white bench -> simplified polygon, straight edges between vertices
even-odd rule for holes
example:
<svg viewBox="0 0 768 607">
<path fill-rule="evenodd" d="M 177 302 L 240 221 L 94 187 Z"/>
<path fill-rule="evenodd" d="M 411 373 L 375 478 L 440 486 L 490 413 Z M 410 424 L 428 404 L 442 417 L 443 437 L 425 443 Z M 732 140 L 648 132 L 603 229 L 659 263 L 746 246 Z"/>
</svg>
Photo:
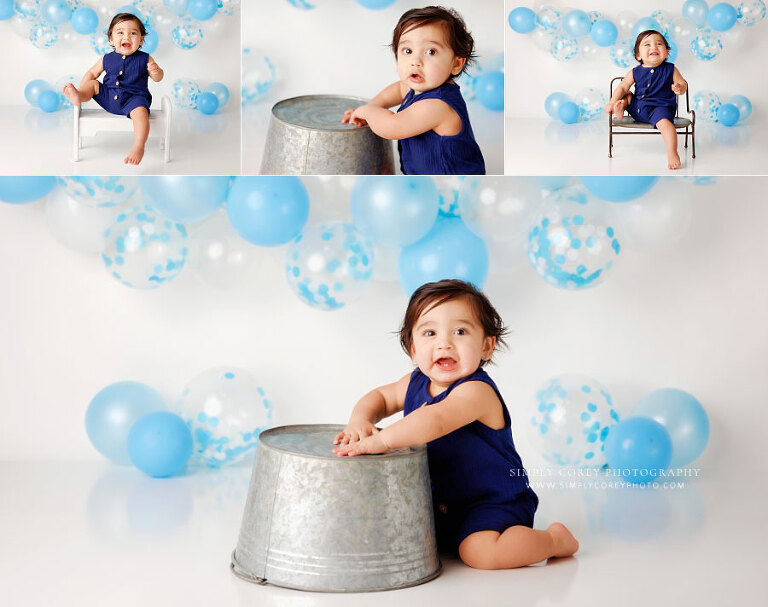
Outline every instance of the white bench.
<svg viewBox="0 0 768 607">
<path fill-rule="evenodd" d="M 100 107 L 90 108 L 82 108 L 78 105 L 73 105 L 74 110 L 74 161 L 80 161 L 80 150 L 83 146 L 83 136 L 94 136 L 99 132 L 128 132 L 133 133 L 133 121 L 125 116 L 108 113 Z M 161 98 L 161 109 L 151 109 L 149 118 L 150 128 L 149 137 L 161 137 L 160 147 L 164 150 L 164 162 L 169 162 L 170 156 L 172 109 L 170 97 L 166 95 Z"/>
</svg>

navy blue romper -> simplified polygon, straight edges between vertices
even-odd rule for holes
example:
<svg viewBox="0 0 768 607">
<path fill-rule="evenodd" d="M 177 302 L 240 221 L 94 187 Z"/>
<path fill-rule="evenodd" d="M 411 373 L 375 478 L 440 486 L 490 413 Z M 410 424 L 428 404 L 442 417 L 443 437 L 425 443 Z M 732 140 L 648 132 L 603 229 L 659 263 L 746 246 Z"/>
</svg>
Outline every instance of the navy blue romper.
<svg viewBox="0 0 768 607">
<path fill-rule="evenodd" d="M 418 135 L 400 140 L 398 146 L 401 162 L 401 170 L 403 174 L 446 175 L 485 175 L 485 166 L 483 156 L 473 134 L 465 102 L 457 84 L 447 82 L 435 89 L 421 93 L 417 97 L 412 89 L 405 96 L 397 112 L 407 108 L 416 101 L 433 98 L 443 100 L 461 117 L 462 129 L 458 134 L 450 136 L 440 136 L 431 129 Z"/>
<path fill-rule="evenodd" d="M 147 67 L 149 54 L 137 49 L 133 54 L 125 55 L 114 51 L 103 56 L 103 67 L 105 71 L 103 81 L 99 86 L 99 92 L 92 98 L 107 111 L 113 114 L 129 116 L 130 112 L 137 107 L 144 106 L 149 111 L 152 98 L 148 88 L 148 74 Z"/>
<path fill-rule="evenodd" d="M 677 106 L 677 98 L 671 87 L 673 83 L 674 64 L 665 62 L 654 68 L 646 67 L 640 65 L 632 69 L 635 82 L 635 91 L 629 104 L 628 111 L 636 121 L 651 123 L 655 127 L 660 120 L 665 118 L 674 123 L 674 118 Z"/>
<path fill-rule="evenodd" d="M 427 448 L 438 549 L 457 553 L 460 544 L 466 537 L 477 531 L 492 530 L 500 533 L 514 525 L 532 526 L 539 499 L 528 484 L 528 479 L 512 439 L 510 416 L 496 385 L 481 368 L 469 375 L 454 382 L 443 392 L 434 397 L 429 394 L 430 379 L 417 368 L 412 373 L 405 398 L 404 412 L 406 416 L 423 405 L 432 406 L 444 400 L 456 386 L 468 381 L 482 381 L 491 386 L 501 402 L 505 424 L 502 429 L 495 430 L 477 420 L 428 443 Z"/>
</svg>

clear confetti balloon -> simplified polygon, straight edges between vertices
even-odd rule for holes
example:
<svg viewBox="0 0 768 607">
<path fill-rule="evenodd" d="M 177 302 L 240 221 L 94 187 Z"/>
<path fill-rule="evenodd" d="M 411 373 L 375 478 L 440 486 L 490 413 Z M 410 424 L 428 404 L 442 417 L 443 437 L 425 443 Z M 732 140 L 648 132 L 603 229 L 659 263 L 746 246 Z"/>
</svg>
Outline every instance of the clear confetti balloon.
<svg viewBox="0 0 768 607">
<path fill-rule="evenodd" d="M 691 40 L 690 47 L 691 53 L 697 58 L 704 61 L 710 61 L 716 58 L 722 52 L 723 45 L 719 34 L 709 28 L 702 28 L 697 31 L 697 35 Z"/>
<path fill-rule="evenodd" d="M 244 47 L 242 59 L 242 78 L 241 103 L 244 105 L 256 101 L 266 95 L 272 87 L 275 81 L 275 68 L 271 60 L 254 49 Z"/>
<path fill-rule="evenodd" d="M 692 102 L 693 109 L 696 113 L 697 118 L 705 121 L 716 122 L 718 111 L 722 104 L 720 99 L 716 93 L 708 90 L 702 90 L 696 92 L 693 97 Z"/>
<path fill-rule="evenodd" d="M 624 38 L 619 40 L 616 44 L 611 47 L 610 56 L 614 64 L 619 67 L 628 68 L 636 62 L 633 52 L 635 42 L 628 38 Z"/>
<path fill-rule="evenodd" d="M 201 93 L 199 85 L 194 81 L 186 79 L 178 79 L 173 82 L 172 91 L 172 95 L 174 102 L 178 107 L 192 109 L 196 109 L 198 97 Z"/>
<path fill-rule="evenodd" d="M 14 4 L 14 8 L 17 14 L 27 21 L 36 21 L 40 18 L 40 14 L 38 6 L 39 4 L 39 0 L 15 0 Z"/>
<path fill-rule="evenodd" d="M 634 25 L 638 19 L 637 15 L 630 11 L 620 11 L 617 15 L 615 23 L 619 32 L 619 37 L 628 37 L 630 36 Z M 632 43 L 634 46 L 634 39 L 632 39 Z"/>
<path fill-rule="evenodd" d="M 63 109 L 68 109 L 72 107 L 72 104 L 61 92 L 66 84 L 70 83 L 76 86 L 78 85 L 80 80 L 75 75 L 68 75 L 58 79 L 54 85 L 53 90 L 58 93 L 59 101 L 59 107 Z"/>
<path fill-rule="evenodd" d="M 577 40 L 563 35 L 556 35 L 552 40 L 550 46 L 550 53 L 556 60 L 565 62 L 571 60 L 578 55 L 579 49 L 579 44 Z"/>
<path fill-rule="evenodd" d="M 308 228 L 294 240 L 286 252 L 286 274 L 289 284 L 298 297 L 310 306 L 323 310 L 335 310 L 343 307 L 361 295 L 371 281 L 373 269 L 373 247 L 369 240 L 351 224 L 340 222 L 326 222 Z"/>
<path fill-rule="evenodd" d="M 746 26 L 752 26 L 765 18 L 766 14 L 766 6 L 763 0 L 749 0 L 740 3 L 737 7 L 737 21 Z"/>
<path fill-rule="evenodd" d="M 187 50 L 195 48 L 202 40 L 203 36 L 203 32 L 196 22 L 189 18 L 182 18 L 176 23 L 171 32 L 171 36 L 172 40 L 176 46 L 182 49 Z"/>
<path fill-rule="evenodd" d="M 139 183 L 136 177 L 127 176 L 123 177 L 117 176 L 71 176 L 67 177 L 59 177 L 58 180 L 68 195 L 77 201 L 89 207 L 109 207 L 118 206 L 124 203 L 132 197 L 138 189 Z"/>
<path fill-rule="evenodd" d="M 547 381 L 536 393 L 532 413 L 526 426 L 533 445 L 548 463 L 560 466 L 591 467 L 603 467 L 606 463 L 604 445 L 610 427 L 619 421 L 619 416 L 614 409 L 612 397 L 595 379 L 577 375 L 564 375 Z"/>
<path fill-rule="evenodd" d="M 465 178 L 464 176 L 437 176 L 433 178 L 438 189 L 439 197 L 439 214 L 446 216 L 460 216 L 459 203 L 459 192 L 461 185 Z"/>
<path fill-rule="evenodd" d="M 109 40 L 105 33 L 100 33 L 98 32 L 91 35 L 90 42 L 91 49 L 98 55 L 102 56 L 112 51 L 113 49 L 109 42 Z"/>
<path fill-rule="evenodd" d="M 249 372 L 235 367 L 216 367 L 200 373 L 188 383 L 175 407 L 176 413 L 186 421 L 192 433 L 194 441 L 194 450 L 191 461 L 215 468 L 234 463 L 255 454 L 260 433 L 271 426 L 273 405 L 267 397 L 263 388 L 259 386 Z"/>
<path fill-rule="evenodd" d="M 606 95 L 594 88 L 588 88 L 583 90 L 574 97 L 574 101 L 579 107 L 579 121 L 588 121 L 602 116 L 604 107 L 608 100 Z"/>
<path fill-rule="evenodd" d="M 106 267 L 114 277 L 126 286 L 147 289 L 155 288 L 175 278 L 184 266 L 187 254 L 187 235 L 184 226 L 164 219 L 156 214 L 149 205 L 136 205 L 119 214 L 115 221 L 106 231 L 104 235 L 106 239 L 102 259 Z"/>
<path fill-rule="evenodd" d="M 39 48 L 50 48 L 58 41 L 58 27 L 43 21 L 38 21 L 31 26 L 29 34 L 29 40 L 34 47 Z"/>
<path fill-rule="evenodd" d="M 455 80 L 460 88 L 462 96 L 465 100 L 472 100 L 476 98 L 476 94 L 474 89 L 477 78 L 473 73 L 467 72 L 462 72 Z"/>
<path fill-rule="evenodd" d="M 673 16 L 670 12 L 661 9 L 657 9 L 650 14 L 650 18 L 657 22 L 660 27 L 660 32 L 666 39 L 670 34 L 670 28 L 673 23 Z"/>
<path fill-rule="evenodd" d="M 236 10 L 238 10 L 240 5 L 240 0 L 220 0 L 219 6 L 218 10 L 220 14 L 227 16 L 233 16 Z"/>
<path fill-rule="evenodd" d="M 621 251 L 621 245 L 616 232 L 614 218 L 607 202 L 594 199 L 581 185 L 563 188 L 551 193 L 545 200 L 544 210 L 528 234 L 527 252 L 529 261 L 538 274 L 549 284 L 563 289 L 585 289 L 601 283 L 612 269 Z"/>
<path fill-rule="evenodd" d="M 687 46 L 696 34 L 696 28 L 686 19 L 681 16 L 675 16 L 670 21 L 667 27 L 669 36 L 681 46 Z"/>
<path fill-rule="evenodd" d="M 592 10 L 594 11 L 591 11 L 587 12 L 590 22 L 591 25 L 593 25 L 598 21 L 605 18 L 605 16 L 601 12 Z"/>
<path fill-rule="evenodd" d="M 287 0 L 291 5 L 297 8 L 304 10 L 310 10 L 316 8 L 316 5 L 312 3 L 307 0 Z"/>
<path fill-rule="evenodd" d="M 538 12 L 536 21 L 537 23 L 537 27 L 547 32 L 554 33 L 559 29 L 561 21 L 561 12 L 552 6 L 546 5 L 540 8 Z"/>
<path fill-rule="evenodd" d="M 90 207 L 72 198 L 61 188 L 56 188 L 50 197 L 46 198 L 45 209 L 46 222 L 49 230 L 56 240 L 68 249 L 87 254 L 97 254 L 102 252 L 104 247 L 104 234 L 106 229 L 113 224 L 120 210 L 116 208 L 106 208 Z"/>
</svg>

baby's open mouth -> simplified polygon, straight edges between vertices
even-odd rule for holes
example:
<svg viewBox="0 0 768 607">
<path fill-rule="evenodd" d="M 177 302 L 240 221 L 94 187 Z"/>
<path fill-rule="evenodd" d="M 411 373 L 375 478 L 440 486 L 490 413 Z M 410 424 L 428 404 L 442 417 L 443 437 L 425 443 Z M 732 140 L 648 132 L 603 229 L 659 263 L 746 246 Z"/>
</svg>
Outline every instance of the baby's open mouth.
<svg viewBox="0 0 768 607">
<path fill-rule="evenodd" d="M 424 81 L 424 79 L 420 74 L 414 73 L 410 75 L 410 79 L 411 81 L 419 83 Z"/>
<path fill-rule="evenodd" d="M 453 358 L 447 357 L 443 357 L 434 362 L 437 366 L 444 370 L 451 370 L 456 367 L 457 363 Z"/>
</svg>

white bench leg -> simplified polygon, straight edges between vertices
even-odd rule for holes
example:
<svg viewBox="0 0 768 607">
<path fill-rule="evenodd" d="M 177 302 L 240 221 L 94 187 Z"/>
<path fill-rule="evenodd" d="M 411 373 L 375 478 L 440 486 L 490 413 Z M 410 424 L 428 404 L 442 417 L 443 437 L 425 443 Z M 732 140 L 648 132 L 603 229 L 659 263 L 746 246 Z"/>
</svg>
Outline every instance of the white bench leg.
<svg viewBox="0 0 768 607">
<path fill-rule="evenodd" d="M 82 145 L 80 134 L 79 124 L 80 116 L 80 106 L 73 104 L 74 112 L 73 116 L 74 118 L 74 161 L 77 162 L 79 161 L 79 150 Z"/>
</svg>

